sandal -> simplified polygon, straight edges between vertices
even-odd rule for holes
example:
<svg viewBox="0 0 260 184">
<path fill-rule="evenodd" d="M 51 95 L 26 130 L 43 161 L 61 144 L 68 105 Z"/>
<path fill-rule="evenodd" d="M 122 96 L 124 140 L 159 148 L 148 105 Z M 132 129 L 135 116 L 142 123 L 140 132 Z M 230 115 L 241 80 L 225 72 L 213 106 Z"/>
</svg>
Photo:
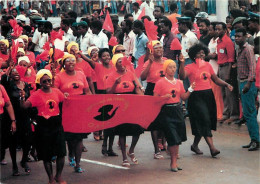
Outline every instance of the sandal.
<svg viewBox="0 0 260 184">
<path fill-rule="evenodd" d="M 125 167 L 130 167 L 130 162 L 129 164 L 128 160 L 124 160 L 122 163 L 122 166 Z"/>
<path fill-rule="evenodd" d="M 80 167 L 74 167 L 75 172 L 78 173 L 83 173 L 85 170 Z"/>
<path fill-rule="evenodd" d="M 136 158 L 134 153 L 131 153 L 131 155 L 128 151 L 127 155 L 131 158 L 131 160 L 134 164 L 138 164 L 138 159 Z"/>
<path fill-rule="evenodd" d="M 164 159 L 163 154 L 162 156 L 161 152 L 158 152 L 154 154 L 154 159 Z"/>
<path fill-rule="evenodd" d="M 76 165 L 75 159 L 73 157 L 69 157 L 69 164 L 71 167 L 75 167 Z"/>
</svg>

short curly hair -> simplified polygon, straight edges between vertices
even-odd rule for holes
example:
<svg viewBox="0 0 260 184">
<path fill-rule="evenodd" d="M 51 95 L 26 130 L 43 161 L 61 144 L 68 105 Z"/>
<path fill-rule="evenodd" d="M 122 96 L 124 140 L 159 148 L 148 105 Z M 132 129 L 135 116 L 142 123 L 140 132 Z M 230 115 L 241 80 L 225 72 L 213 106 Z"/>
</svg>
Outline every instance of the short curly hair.
<svg viewBox="0 0 260 184">
<path fill-rule="evenodd" d="M 209 51 L 208 49 L 204 44 L 200 43 L 196 43 L 196 44 L 189 48 L 188 54 L 191 60 L 192 59 L 194 62 L 195 60 L 196 54 L 202 50 L 203 50 L 206 56 L 208 55 Z"/>
</svg>

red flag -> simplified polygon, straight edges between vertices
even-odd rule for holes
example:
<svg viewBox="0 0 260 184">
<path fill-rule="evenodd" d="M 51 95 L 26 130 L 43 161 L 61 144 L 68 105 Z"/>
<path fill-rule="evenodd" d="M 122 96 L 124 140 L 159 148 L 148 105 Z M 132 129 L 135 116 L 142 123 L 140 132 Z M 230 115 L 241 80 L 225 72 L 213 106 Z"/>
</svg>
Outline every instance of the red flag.
<svg viewBox="0 0 260 184">
<path fill-rule="evenodd" d="M 54 31 L 55 30 L 51 31 L 50 36 L 50 40 L 53 45 L 54 45 L 54 41 L 57 39 L 58 39 L 62 40 L 63 34 L 64 36 L 64 32 L 61 28 L 58 32 Z"/>
<path fill-rule="evenodd" d="M 46 50 L 41 53 L 42 54 L 37 55 L 36 60 L 35 58 L 36 62 L 41 63 L 43 61 L 45 61 L 49 59 L 49 50 Z"/>
<path fill-rule="evenodd" d="M 161 107 L 165 101 L 162 97 L 158 97 L 138 95 L 122 95 L 108 94 L 106 95 L 86 95 L 72 96 L 68 98 L 70 99 L 64 101 L 63 105 L 62 122 L 65 132 L 80 133 L 85 133 L 92 132 L 109 128 L 125 123 L 137 124 L 147 129 L 150 124 L 157 116 L 160 111 Z"/>
<path fill-rule="evenodd" d="M 140 7 L 143 2 L 141 1 L 143 0 L 136 0 L 136 1 L 139 5 Z"/>
<path fill-rule="evenodd" d="M 146 54 L 145 54 L 139 58 L 138 61 L 138 65 L 136 69 L 135 68 L 135 73 L 138 79 L 140 77 L 143 69 L 144 61 Z"/>
<path fill-rule="evenodd" d="M 59 60 L 57 59 L 63 58 L 64 54 L 64 52 L 62 50 L 58 49 L 55 48 L 54 56 L 54 60 Z"/>
<path fill-rule="evenodd" d="M 50 43 L 49 42 L 45 42 L 44 46 L 43 47 L 44 50 L 48 50 L 49 52 L 50 48 Z"/>
<path fill-rule="evenodd" d="M 107 11 L 105 20 L 103 24 L 103 27 L 102 28 L 110 32 L 114 33 L 114 29 L 111 18 L 109 12 L 110 11 Z"/>
<path fill-rule="evenodd" d="M 21 81 L 24 77 L 27 70 L 27 68 L 23 66 L 18 65 L 16 66 L 15 67 L 15 68 L 19 74 L 20 76 Z"/>
<path fill-rule="evenodd" d="M 108 43 L 108 45 L 113 46 L 119 45 L 118 44 L 118 42 L 116 37 L 114 36 L 112 36 Z"/>
<path fill-rule="evenodd" d="M 17 63 L 17 58 L 16 58 L 18 47 L 19 49 L 19 45 L 18 41 L 14 42 L 16 41 L 12 40 L 12 44 L 11 57 L 14 63 Z"/>
<path fill-rule="evenodd" d="M 125 66 L 127 69 L 128 70 L 134 73 L 135 73 L 135 70 L 133 65 L 131 61 L 132 61 L 132 57 L 131 56 L 127 57 L 125 57 L 127 56 L 123 57 L 122 62 L 122 66 Z"/>
<path fill-rule="evenodd" d="M 147 20 L 149 19 L 144 19 L 144 24 L 147 36 L 149 40 L 149 41 L 156 40 L 157 40 L 158 36 L 157 38 L 158 33 L 157 30 L 158 26 L 154 25 L 154 22 L 152 21 Z"/>
<path fill-rule="evenodd" d="M 138 20 L 141 20 L 142 17 L 145 16 L 145 7 L 144 7 L 141 12 L 139 16 L 138 15 Z"/>
<path fill-rule="evenodd" d="M 124 11 L 124 7 L 125 8 L 123 4 L 120 10 L 120 11 Z"/>
<path fill-rule="evenodd" d="M 15 19 L 11 19 L 10 18 L 9 23 L 11 26 L 13 30 L 13 33 L 10 35 L 17 37 L 19 37 L 21 34 L 22 36 L 23 28 L 18 25 L 16 20 Z"/>
<path fill-rule="evenodd" d="M 99 15 L 100 16 L 104 15 L 103 11 L 102 9 Z"/>
<path fill-rule="evenodd" d="M 175 34 L 178 34 L 179 32 L 178 27 L 178 23 L 176 23 L 172 25 L 171 32 Z"/>
<path fill-rule="evenodd" d="M 179 38 L 174 38 L 171 43 L 170 50 L 182 50 L 182 47 L 178 39 Z"/>
</svg>

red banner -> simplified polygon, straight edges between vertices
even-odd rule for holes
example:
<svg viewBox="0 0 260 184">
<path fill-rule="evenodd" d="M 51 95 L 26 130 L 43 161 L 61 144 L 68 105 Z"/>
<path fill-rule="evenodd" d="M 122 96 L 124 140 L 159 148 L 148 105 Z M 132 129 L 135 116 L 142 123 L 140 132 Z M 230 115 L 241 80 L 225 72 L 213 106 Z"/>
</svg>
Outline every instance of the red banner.
<svg viewBox="0 0 260 184">
<path fill-rule="evenodd" d="M 126 123 L 137 124 L 141 126 L 146 129 L 150 124 L 157 116 L 160 111 L 162 105 L 166 102 L 163 98 L 159 97 L 148 96 L 134 95 L 122 95 L 108 94 L 106 95 L 93 95 L 73 96 L 63 102 L 63 106 L 62 121 L 65 132 L 80 133 L 87 133 L 114 127 L 121 124 Z"/>
</svg>

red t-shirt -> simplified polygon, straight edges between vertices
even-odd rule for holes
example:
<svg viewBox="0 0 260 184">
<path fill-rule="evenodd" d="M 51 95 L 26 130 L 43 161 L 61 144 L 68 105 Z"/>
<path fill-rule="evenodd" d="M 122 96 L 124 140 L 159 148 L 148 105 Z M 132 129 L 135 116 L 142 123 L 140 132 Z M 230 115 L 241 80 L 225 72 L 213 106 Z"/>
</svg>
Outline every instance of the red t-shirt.
<svg viewBox="0 0 260 184">
<path fill-rule="evenodd" d="M 0 58 L 2 58 L 5 63 L 9 58 L 9 55 L 2 54 L 0 51 Z"/>
<path fill-rule="evenodd" d="M 63 101 L 64 99 L 64 95 L 59 89 L 55 88 L 51 88 L 52 90 L 52 92 L 50 93 L 46 93 L 41 90 L 38 90 L 34 93 L 28 98 L 28 101 L 30 101 L 32 105 L 32 107 L 36 107 L 38 111 L 38 115 L 41 116 L 42 116 L 47 119 L 51 118 L 50 117 L 59 115 L 60 111 L 59 110 L 59 103 Z"/>
<path fill-rule="evenodd" d="M 216 63 L 221 64 L 230 63 L 234 62 L 235 53 L 235 49 L 234 44 L 229 37 L 225 34 L 222 39 L 218 39 L 217 42 L 217 54 L 218 62 Z"/>
<path fill-rule="evenodd" d="M 180 101 L 180 95 L 186 92 L 185 91 L 183 84 L 184 83 L 180 80 L 176 79 L 176 83 L 172 83 L 165 78 L 161 78 L 158 82 L 157 81 L 154 89 L 154 93 L 156 93 L 160 96 L 164 96 L 164 95 L 168 94 L 172 95 L 172 99 L 171 97 L 166 103 L 168 104 L 173 103 L 179 103 Z"/>
<path fill-rule="evenodd" d="M 211 75 L 215 74 L 214 73 L 214 71 L 212 67 L 209 63 L 204 61 L 199 61 L 201 62 L 195 63 L 195 62 L 186 66 L 185 65 L 185 70 L 190 81 L 190 83 L 196 82 L 196 86 L 194 90 L 197 91 L 209 89 L 211 89 L 210 80 L 211 82 Z"/>
<path fill-rule="evenodd" d="M 75 70 L 82 71 L 85 75 L 86 77 L 90 77 L 92 76 L 92 72 L 93 70 L 87 62 L 83 61 L 82 61 L 78 63 L 76 63 L 75 68 Z"/>
<path fill-rule="evenodd" d="M 163 63 L 161 63 L 153 62 L 150 68 L 150 70 L 148 74 L 146 79 L 147 81 L 148 82 L 155 83 L 163 77 L 165 76 L 163 70 Z M 146 61 L 143 66 L 143 72 L 145 69 L 145 67 L 146 69 L 149 63 L 149 61 Z"/>
<path fill-rule="evenodd" d="M 30 53 L 25 55 L 29 58 L 29 59 L 32 66 L 35 67 L 36 63 L 35 58 L 35 54 L 33 52 L 29 51 L 26 52 Z"/>
<path fill-rule="evenodd" d="M 3 114 L 4 110 L 3 107 L 5 106 L 6 102 L 9 102 L 10 100 L 10 98 L 9 98 L 7 93 L 4 87 L 0 84 L 0 114 Z"/>
<path fill-rule="evenodd" d="M 54 81 L 55 86 L 59 89 L 64 93 L 66 92 L 70 94 L 71 95 L 78 95 L 83 94 L 83 89 L 89 87 L 85 76 L 83 72 L 77 71 L 76 70 L 75 75 L 70 76 L 64 71 L 65 72 L 60 72 L 55 78 L 55 83 Z"/>
<path fill-rule="evenodd" d="M 114 84 L 117 78 L 119 78 L 121 75 L 121 81 L 117 86 L 114 93 L 126 93 L 133 92 L 135 88 L 134 82 L 136 78 L 134 74 L 130 71 L 128 71 L 124 74 L 122 75 L 117 72 L 117 71 L 113 71 L 108 77 L 106 81 L 106 86 L 107 88 L 111 88 Z"/>
<path fill-rule="evenodd" d="M 96 63 L 95 66 L 94 70 L 95 72 L 97 84 L 97 89 L 100 90 L 106 90 L 105 82 L 109 75 L 113 72 L 115 72 L 115 67 L 111 64 L 110 63 L 110 68 L 108 68 L 104 67 L 102 63 Z"/>
<path fill-rule="evenodd" d="M 260 58 L 259 56 L 256 66 L 256 79 L 255 86 L 259 88 L 260 88 Z"/>
</svg>

